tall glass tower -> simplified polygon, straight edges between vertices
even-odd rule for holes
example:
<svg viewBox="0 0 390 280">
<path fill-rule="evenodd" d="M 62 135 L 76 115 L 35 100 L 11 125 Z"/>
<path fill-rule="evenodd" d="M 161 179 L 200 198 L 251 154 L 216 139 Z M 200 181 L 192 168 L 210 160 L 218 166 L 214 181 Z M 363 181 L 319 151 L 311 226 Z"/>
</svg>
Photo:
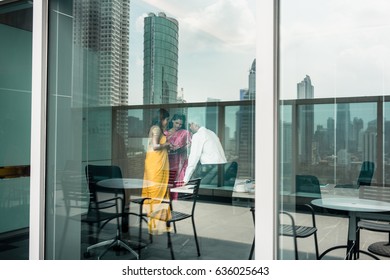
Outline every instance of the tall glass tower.
<svg viewBox="0 0 390 280">
<path fill-rule="evenodd" d="M 177 103 L 178 81 L 178 20 L 168 17 L 163 13 L 156 14 L 150 13 L 144 20 L 144 79 L 143 96 L 144 104 L 154 104 Z"/>
<path fill-rule="evenodd" d="M 298 110 L 298 129 L 299 145 L 298 149 L 299 159 L 299 163 L 306 165 L 310 165 L 314 163 L 316 157 L 313 151 L 314 122 L 314 105 L 309 104 L 307 105 L 300 105 Z M 310 77 L 307 75 L 301 82 L 297 84 L 297 95 L 298 99 L 310 99 L 314 98 L 314 86 L 312 85 Z"/>
<path fill-rule="evenodd" d="M 73 64 L 74 74 L 73 87 L 76 94 L 73 98 L 73 103 L 81 103 L 83 100 L 78 100 L 86 91 L 88 94 L 88 101 L 89 106 L 107 106 L 128 105 L 129 45 L 129 22 L 130 0 L 75 0 L 73 3 L 74 13 L 73 17 L 74 65 Z"/>
</svg>

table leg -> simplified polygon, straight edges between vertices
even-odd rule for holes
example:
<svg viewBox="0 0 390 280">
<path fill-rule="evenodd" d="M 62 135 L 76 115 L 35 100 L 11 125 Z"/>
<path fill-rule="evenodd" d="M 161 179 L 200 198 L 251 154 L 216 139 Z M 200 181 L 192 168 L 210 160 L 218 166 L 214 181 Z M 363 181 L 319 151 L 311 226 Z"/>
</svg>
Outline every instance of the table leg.
<svg viewBox="0 0 390 280">
<path fill-rule="evenodd" d="M 350 260 L 354 259 L 355 260 L 360 258 L 359 254 L 361 253 L 371 257 L 378 260 L 380 258 L 378 258 L 370 253 L 371 251 L 368 252 L 361 250 L 359 244 L 355 243 L 357 242 L 356 238 L 357 234 L 357 213 L 351 211 L 349 214 L 349 220 L 348 237 L 347 250 L 346 259 Z M 389 248 L 390 250 L 390 245 Z"/>
<path fill-rule="evenodd" d="M 349 211 L 348 230 L 348 237 L 346 255 L 346 259 L 351 259 L 355 258 L 356 260 L 356 248 L 357 250 L 356 241 L 356 235 L 357 223 L 356 212 L 352 211 L 350 213 Z"/>
<path fill-rule="evenodd" d="M 122 233 L 127 233 L 129 230 L 129 218 L 127 214 L 124 214 L 122 217 L 121 225 L 122 229 Z"/>
</svg>

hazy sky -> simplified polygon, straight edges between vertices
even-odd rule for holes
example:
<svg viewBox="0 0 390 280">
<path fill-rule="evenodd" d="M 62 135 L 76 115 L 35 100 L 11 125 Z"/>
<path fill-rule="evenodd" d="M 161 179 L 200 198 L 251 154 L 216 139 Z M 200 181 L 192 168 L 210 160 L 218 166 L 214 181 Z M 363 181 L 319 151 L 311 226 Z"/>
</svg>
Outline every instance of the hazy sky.
<svg viewBox="0 0 390 280">
<path fill-rule="evenodd" d="M 249 70 L 256 54 L 256 45 L 255 0 L 198 0 L 194 1 L 172 0 L 132 0 L 130 4 L 130 83 L 129 104 L 143 104 L 143 18 L 150 12 L 164 12 L 167 16 L 177 19 L 179 23 L 179 58 L 178 91 L 183 87 L 184 99 L 188 102 L 204 102 L 208 97 L 224 100 L 239 100 L 239 89 L 248 87 L 248 78 Z"/>
<path fill-rule="evenodd" d="M 331 97 L 357 96 L 390 95 L 390 1 L 384 0 L 376 0 L 372 1 L 360 0 L 281 0 L 281 49 L 280 53 L 281 71 L 281 99 L 295 99 L 297 95 L 296 84 L 304 79 L 305 75 L 309 75 L 314 86 L 314 98 Z"/>
</svg>

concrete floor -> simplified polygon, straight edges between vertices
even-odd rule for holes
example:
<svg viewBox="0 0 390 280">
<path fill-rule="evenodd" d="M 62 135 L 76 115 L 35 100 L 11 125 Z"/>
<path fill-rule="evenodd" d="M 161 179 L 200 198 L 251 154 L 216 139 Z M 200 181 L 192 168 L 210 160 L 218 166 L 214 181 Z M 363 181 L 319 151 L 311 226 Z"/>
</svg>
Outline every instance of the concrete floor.
<svg viewBox="0 0 390 280">
<path fill-rule="evenodd" d="M 344 245 L 347 243 L 348 217 L 340 217 L 316 214 L 316 222 L 318 230 L 318 238 L 319 252 L 320 254 L 331 247 L 339 245 Z M 387 241 L 389 237 L 388 235 L 389 234 L 362 230 L 361 232 L 360 249 L 367 251 L 367 247 L 374 242 L 383 241 Z M 307 259 L 315 259 L 314 238 L 312 237 L 298 239 L 299 258 L 304 260 Z M 286 259 L 294 259 L 293 250 L 293 245 L 292 238 L 286 237 L 280 237 L 281 258 Z M 327 254 L 323 259 L 325 260 L 329 260 L 333 259 L 340 260 L 344 259 L 346 253 L 346 249 L 338 249 Z M 296 223 L 300 225 L 311 225 L 311 218 L 308 214 L 296 213 L 294 215 Z M 365 259 L 370 260 L 370 257 L 361 254 L 359 259 Z M 389 258 L 378 256 L 380 259 L 389 260 Z"/>
<path fill-rule="evenodd" d="M 204 260 L 247 260 L 254 235 L 254 228 L 251 214 L 249 207 L 235 206 L 224 204 L 218 204 L 200 201 L 196 208 L 196 225 L 200 246 L 201 256 L 197 257 L 195 244 L 190 220 L 183 221 L 177 224 L 178 233 L 173 235 L 173 245 L 177 259 Z M 332 246 L 346 244 L 348 220 L 344 217 L 316 214 L 318 233 L 319 249 L 320 253 Z M 16 238 L 4 243 L 0 243 L 0 259 L 28 259 L 28 236 Z M 166 234 L 153 237 L 153 244 L 149 244 L 141 252 L 141 259 L 148 260 L 170 259 L 170 254 L 167 248 L 167 239 Z M 302 260 L 314 259 L 314 239 L 310 237 L 298 240 L 299 256 Z M 362 231 L 360 247 L 364 250 L 373 242 L 388 240 L 388 234 Z M 280 237 L 280 255 L 282 259 L 294 259 L 292 238 L 286 237 Z M 110 250 L 103 259 L 136 259 L 133 255 L 123 250 L 118 251 Z M 130 234 L 123 237 L 127 239 L 138 239 L 138 219 L 131 215 L 130 222 Z M 86 227 L 82 226 L 80 254 L 82 260 L 85 248 L 90 244 Z M 304 225 L 311 224 L 310 215 L 295 212 L 294 216 L 297 224 Z M 345 249 L 340 249 L 328 254 L 324 259 L 335 259 L 342 260 L 345 255 Z M 115 224 L 109 224 L 100 234 L 101 239 L 111 238 L 115 228 Z M 187 210 L 189 206 L 186 202 L 175 202 L 175 210 Z M 101 249 L 98 249 L 92 253 L 91 259 L 96 259 Z M 143 236 L 148 237 L 145 224 L 143 228 Z M 362 254 L 360 259 L 371 259 Z M 382 259 L 390 259 L 390 258 L 380 257 Z"/>
</svg>

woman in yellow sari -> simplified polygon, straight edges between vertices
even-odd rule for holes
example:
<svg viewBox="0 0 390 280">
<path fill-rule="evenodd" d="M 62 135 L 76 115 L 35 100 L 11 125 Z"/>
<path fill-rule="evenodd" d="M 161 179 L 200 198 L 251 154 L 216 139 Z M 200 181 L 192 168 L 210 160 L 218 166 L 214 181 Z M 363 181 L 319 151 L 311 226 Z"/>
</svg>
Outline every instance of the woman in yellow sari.
<svg viewBox="0 0 390 280">
<path fill-rule="evenodd" d="M 149 137 L 147 150 L 146 154 L 144 174 L 144 181 L 142 193 L 142 197 L 151 198 L 144 201 L 144 211 L 148 213 L 149 221 L 149 234 L 161 234 L 167 231 L 166 224 L 164 221 L 170 217 L 169 204 L 167 203 L 163 203 L 163 201 L 167 202 L 169 199 L 168 187 L 169 171 L 169 166 L 168 151 L 170 147 L 163 132 L 168 124 L 169 114 L 165 109 L 159 109 L 157 115 L 153 120 L 152 125 L 149 130 Z"/>
</svg>

